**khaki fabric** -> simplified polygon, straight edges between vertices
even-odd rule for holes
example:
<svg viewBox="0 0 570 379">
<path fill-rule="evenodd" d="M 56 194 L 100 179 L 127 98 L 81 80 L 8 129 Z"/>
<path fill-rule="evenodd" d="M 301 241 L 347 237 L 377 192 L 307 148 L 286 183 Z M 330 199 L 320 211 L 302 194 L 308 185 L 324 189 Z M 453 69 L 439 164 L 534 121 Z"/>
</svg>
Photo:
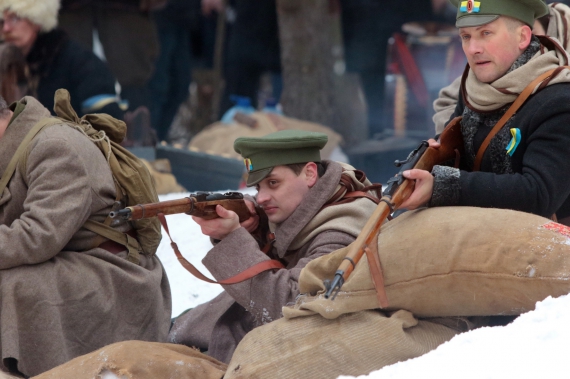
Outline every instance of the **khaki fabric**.
<svg viewBox="0 0 570 379">
<path fill-rule="evenodd" d="M 10 374 L 3 372 L 0 371 L 0 379 L 18 379 L 23 378 L 20 376 L 14 376 Z"/>
<path fill-rule="evenodd" d="M 221 379 L 226 369 L 226 365 L 191 348 L 185 346 L 172 344 L 137 341 L 124 341 L 107 346 L 88 354 L 76 358 L 64 364 L 37 376 L 32 379 L 98 379 L 102 373 L 111 372 L 123 379 L 169 379 L 174 378 L 197 379 Z"/>
<path fill-rule="evenodd" d="M 273 272 L 265 272 L 249 280 L 231 285 L 224 285 L 224 291 L 215 298 L 188 311 L 177 318 L 169 333 L 169 341 L 207 349 L 209 355 L 223 362 L 229 362 L 236 347 L 243 337 L 254 328 L 274 321 L 282 317 L 282 309 L 285 304 L 293 303 L 299 294 L 298 279 L 302 269 L 307 263 L 316 258 L 330 253 L 353 242 L 373 211 L 376 204 L 367 199 L 358 199 L 350 203 L 334 205 L 324 209 L 332 209 L 342 210 L 343 220 L 354 229 L 352 234 L 348 227 L 338 231 L 333 219 L 325 217 L 320 219 L 323 224 L 313 224 L 313 228 L 319 228 L 322 232 L 314 236 L 303 245 L 296 245 L 293 250 L 292 244 L 299 235 L 310 235 L 306 225 L 323 212 L 321 208 L 336 191 L 342 172 L 341 166 L 337 162 L 324 161 L 326 172 L 309 191 L 295 210 L 286 220 L 275 227 L 275 242 L 267 255 L 260 250 L 257 241 L 242 227 L 231 233 L 209 251 L 202 261 L 204 265 L 216 279 L 224 279 L 233 276 L 258 263 L 270 259 L 279 259 L 287 268 Z"/>
<path fill-rule="evenodd" d="M 79 131 L 62 122 L 45 129 L 32 140 L 25 171 L 16 170 L 0 199 L 0 245 L 3 249 L 0 264 L 0 369 L 11 357 L 19 371 L 29 376 L 37 375 L 69 360 L 118 341 L 130 340 L 165 341 L 170 326 L 171 308 L 170 286 L 162 265 L 156 256 L 141 255 L 139 265 L 128 262 L 126 251 L 114 254 L 100 248 L 93 248 L 101 241 L 97 235 L 81 226 L 90 218 L 102 223 L 113 208 L 116 195 L 114 181 L 107 161 L 99 149 Z M 12 122 L 0 140 L 0 172 L 4 172 L 8 163 L 23 139 L 37 122 L 49 116 L 49 111 L 33 98 L 26 97 L 20 101 L 26 107 Z M 127 223 L 116 227 L 122 231 L 128 231 L 130 227 Z"/>
<path fill-rule="evenodd" d="M 549 296 L 557 297 L 570 292 L 570 228 L 536 215 L 508 210 L 465 207 L 438 207 L 406 213 L 383 225 L 378 240 L 378 247 L 390 309 L 405 309 L 420 317 L 515 315 L 534 309 L 535 303 Z M 318 313 L 326 318 L 333 319 L 343 314 L 368 309 L 378 308 L 375 292 L 370 276 L 366 258 L 361 259 L 334 301 L 323 298 L 323 279 L 332 278 L 348 248 L 344 248 L 308 263 L 299 276 L 300 296 L 293 307 L 283 307 L 283 316 L 290 318 Z"/>
<path fill-rule="evenodd" d="M 148 169 L 154 181 L 154 184 L 158 195 L 173 193 L 186 192 L 186 189 L 178 183 L 174 175 L 169 172 L 171 171 L 165 172 L 159 169 L 165 165 L 161 161 L 165 160 L 159 160 L 150 162 L 144 159 L 140 159 Z M 168 162 L 168 167 L 170 167 L 168 160 L 165 161 Z"/>
<path fill-rule="evenodd" d="M 257 123 L 254 128 L 237 122 L 230 124 L 226 124 L 219 122 L 212 124 L 196 135 L 190 142 L 188 148 L 193 151 L 198 151 L 229 158 L 242 159 L 241 155 L 234 151 L 234 141 L 239 137 L 262 137 L 268 134 L 281 130 L 292 129 L 325 133 L 328 138 L 328 142 L 321 152 L 321 159 L 329 159 L 333 151 L 342 141 L 342 137 L 331 129 L 323 125 L 269 113 L 259 112 L 255 112 L 249 116 L 255 119 Z"/>
<path fill-rule="evenodd" d="M 458 331 L 439 324 L 414 318 L 410 312 L 399 311 L 390 316 L 378 311 L 364 311 L 358 313 L 343 315 L 333 320 L 327 320 L 317 315 L 289 320 L 281 319 L 256 329 L 246 335 L 235 351 L 224 379 L 291 378 L 331 379 L 343 375 L 364 375 L 388 365 L 423 355 L 452 338 Z"/>
</svg>

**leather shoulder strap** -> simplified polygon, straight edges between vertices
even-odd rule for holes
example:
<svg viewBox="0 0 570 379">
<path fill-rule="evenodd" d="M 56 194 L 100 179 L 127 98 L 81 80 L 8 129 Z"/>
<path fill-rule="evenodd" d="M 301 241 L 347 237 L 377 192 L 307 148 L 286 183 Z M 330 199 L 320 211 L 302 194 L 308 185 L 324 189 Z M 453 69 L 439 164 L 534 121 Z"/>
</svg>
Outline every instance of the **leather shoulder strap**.
<svg viewBox="0 0 570 379">
<path fill-rule="evenodd" d="M 254 265 L 234 276 L 223 280 L 217 281 L 210 279 L 203 274 L 193 265 L 183 257 L 176 243 L 172 239 L 164 214 L 160 213 L 157 216 L 171 241 L 171 246 L 182 266 L 194 276 L 199 279 L 209 283 L 220 284 L 226 285 L 239 283 L 252 278 L 257 275 L 265 271 L 282 269 L 286 267 L 280 262 L 276 260 L 266 260 Z"/>
<path fill-rule="evenodd" d="M 23 139 L 9 163 L 0 180 L 0 198 L 3 193 L 14 173 L 18 163 L 24 156 L 27 150 L 30 143 L 37 134 L 44 128 L 51 125 L 54 125 L 61 122 L 61 120 L 54 118 L 49 117 L 41 119 L 28 133 Z"/>
<path fill-rule="evenodd" d="M 531 82 L 521 93 L 489 133 L 478 150 L 475 159 L 473 171 L 479 171 L 484 154 L 491 140 L 501 129 L 506 123 L 525 102 L 539 84 L 552 76 L 556 71 L 556 74 L 566 67 L 560 67 L 544 73 Z M 544 88 L 542 85 L 540 89 Z"/>
</svg>

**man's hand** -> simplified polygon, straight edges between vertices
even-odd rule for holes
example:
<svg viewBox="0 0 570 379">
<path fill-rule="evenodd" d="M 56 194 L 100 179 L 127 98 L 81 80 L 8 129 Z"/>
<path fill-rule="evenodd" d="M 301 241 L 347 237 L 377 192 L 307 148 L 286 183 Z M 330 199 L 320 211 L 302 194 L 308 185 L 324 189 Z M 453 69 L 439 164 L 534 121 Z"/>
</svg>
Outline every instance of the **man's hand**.
<svg viewBox="0 0 570 379">
<path fill-rule="evenodd" d="M 407 209 L 412 210 L 426 205 L 432 197 L 434 177 L 428 171 L 417 169 L 403 171 L 404 178 L 415 180 L 415 187 L 413 192 L 407 200 L 398 207 L 398 209 Z"/>
<path fill-rule="evenodd" d="M 412 210 L 426 205 L 432 197 L 434 177 L 428 171 L 417 169 L 403 171 L 404 178 L 415 180 L 415 187 L 413 192 L 409 198 L 405 202 L 400 205 L 399 209 L 407 209 Z M 427 141 L 430 147 L 438 149 L 441 145 L 435 139 L 430 139 Z"/>
<path fill-rule="evenodd" d="M 430 147 L 438 149 L 441 146 L 439 142 L 438 142 L 434 139 L 430 139 L 426 142 L 428 142 L 429 146 Z"/>
<path fill-rule="evenodd" d="M 243 227 L 250 233 L 254 232 L 257 229 L 259 225 L 259 217 L 255 209 L 255 206 L 253 202 L 249 200 L 245 199 L 244 200 L 244 201 L 246 205 L 250 212 L 251 216 L 250 218 L 241 223 L 242 228 Z"/>
<path fill-rule="evenodd" d="M 216 212 L 220 217 L 215 219 L 207 220 L 198 217 L 192 216 L 192 218 L 201 228 L 203 234 L 216 239 L 221 240 L 235 230 L 241 227 L 239 221 L 238 215 L 234 212 L 226 209 L 220 205 L 216 205 Z"/>
</svg>

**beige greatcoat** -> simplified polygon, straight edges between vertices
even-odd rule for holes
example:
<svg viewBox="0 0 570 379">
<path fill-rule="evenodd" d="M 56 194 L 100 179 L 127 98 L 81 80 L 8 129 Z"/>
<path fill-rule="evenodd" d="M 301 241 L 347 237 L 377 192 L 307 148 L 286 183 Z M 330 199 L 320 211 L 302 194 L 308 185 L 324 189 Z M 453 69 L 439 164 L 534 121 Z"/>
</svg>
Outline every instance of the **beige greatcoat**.
<svg viewBox="0 0 570 379">
<path fill-rule="evenodd" d="M 169 334 L 170 342 L 207 349 L 209 355 L 223 362 L 229 362 L 237 345 L 246 334 L 255 328 L 282 317 L 282 306 L 294 302 L 299 293 L 298 279 L 302 269 L 312 260 L 346 246 L 353 242 L 376 207 L 375 203 L 365 197 L 346 204 L 334 205 L 321 210 L 326 201 L 335 193 L 342 173 L 341 164 L 325 160 L 326 172 L 309 191 L 294 212 L 283 222 L 274 228 L 276 238 L 272 248 L 267 255 L 260 250 L 255 240 L 243 227 L 231 233 L 213 248 L 202 261 L 215 278 L 219 280 L 228 278 L 264 260 L 278 259 L 285 265 L 285 269 L 264 272 L 245 282 L 223 286 L 225 291 L 212 300 L 197 307 L 178 317 Z"/>
<path fill-rule="evenodd" d="M 116 255 L 100 248 L 95 248 L 95 234 L 80 227 L 91 216 L 102 222 L 110 210 L 115 198 L 115 188 L 109 167 L 101 151 L 81 133 L 64 123 L 45 128 L 33 141 L 24 174 L 18 168 L 0 199 L 0 349 L 3 364 L 23 373 L 32 376 L 52 368 L 80 355 L 85 354 L 117 341 L 134 339 L 152 341 L 165 341 L 168 332 L 171 309 L 171 301 L 168 281 L 158 257 L 142 256 L 139 266 L 127 261 L 125 251 Z M 0 142 L 0 169 L 2 173 L 25 135 L 39 120 L 50 115 L 49 111 L 33 98 L 25 97 L 21 102 L 26 104 L 25 109 L 12 120 Z"/>
</svg>

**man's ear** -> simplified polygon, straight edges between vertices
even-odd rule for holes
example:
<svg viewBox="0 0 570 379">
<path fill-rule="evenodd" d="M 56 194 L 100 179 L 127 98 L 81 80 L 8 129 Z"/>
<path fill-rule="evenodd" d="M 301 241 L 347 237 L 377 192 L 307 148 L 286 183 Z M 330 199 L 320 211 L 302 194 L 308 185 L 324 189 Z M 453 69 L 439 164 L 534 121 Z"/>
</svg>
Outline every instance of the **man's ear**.
<svg viewBox="0 0 570 379">
<path fill-rule="evenodd" d="M 303 169 L 305 175 L 305 179 L 309 188 L 313 187 L 317 181 L 318 177 L 318 172 L 317 165 L 313 162 L 308 162 Z"/>
<path fill-rule="evenodd" d="M 524 25 L 520 27 L 519 42 L 519 49 L 522 51 L 526 50 L 526 49 L 529 45 L 533 34 L 531 29 L 528 25 Z"/>
</svg>

